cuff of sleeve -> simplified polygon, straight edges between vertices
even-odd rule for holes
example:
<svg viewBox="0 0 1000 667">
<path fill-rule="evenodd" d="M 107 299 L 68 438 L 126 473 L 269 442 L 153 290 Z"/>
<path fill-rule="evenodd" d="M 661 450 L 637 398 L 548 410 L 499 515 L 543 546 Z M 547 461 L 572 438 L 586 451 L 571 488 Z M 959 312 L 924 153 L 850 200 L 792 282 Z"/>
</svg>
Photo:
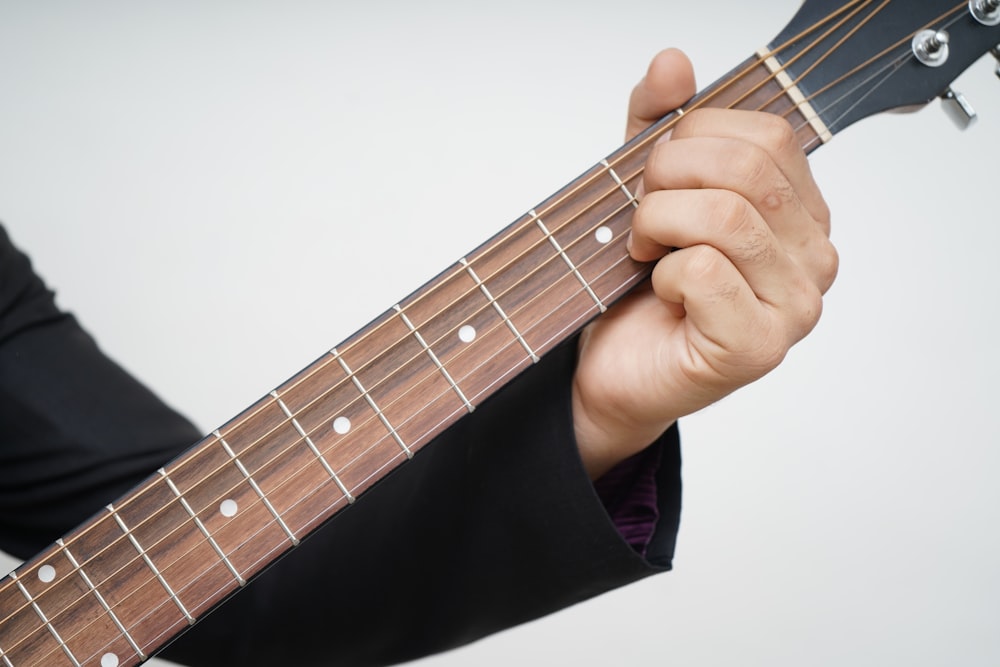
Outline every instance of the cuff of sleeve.
<svg viewBox="0 0 1000 667">
<path fill-rule="evenodd" d="M 223 607 L 177 644 L 177 655 L 213 656 L 239 635 L 240 659 L 251 665 L 281 663 L 285 643 L 296 646 L 295 664 L 326 664 L 330 644 L 337 647 L 338 658 L 353 664 L 391 664 L 464 644 L 670 568 L 679 514 L 679 457 L 676 430 L 671 430 L 651 446 L 660 451 L 661 465 L 656 474 L 659 518 L 644 559 L 623 540 L 601 502 L 579 458 L 572 424 L 570 382 L 576 362 L 573 343 L 556 349 L 440 437 L 293 552 L 230 604 Z M 312 611 L 330 607 L 352 610 L 332 624 Z M 276 626 L 286 642 L 267 642 Z"/>
</svg>

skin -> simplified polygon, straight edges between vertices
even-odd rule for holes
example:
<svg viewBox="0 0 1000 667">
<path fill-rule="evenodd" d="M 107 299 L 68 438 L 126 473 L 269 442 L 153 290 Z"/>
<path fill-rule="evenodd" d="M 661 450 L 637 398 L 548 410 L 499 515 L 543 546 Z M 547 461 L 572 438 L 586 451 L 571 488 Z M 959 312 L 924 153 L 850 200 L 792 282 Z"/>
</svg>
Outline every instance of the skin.
<svg viewBox="0 0 1000 667">
<path fill-rule="evenodd" d="M 574 425 L 581 456 L 591 478 L 596 478 L 620 461 L 642 450 L 671 424 L 765 375 L 782 361 L 789 349 L 815 327 L 822 309 L 822 297 L 836 278 L 838 258 L 830 239 L 830 213 L 789 123 L 771 114 L 730 110 L 700 109 L 685 115 L 667 139 L 659 141 L 648 158 L 628 248 L 634 260 L 656 263 L 651 280 L 588 327 L 580 339 L 578 364 L 573 382 Z M 671 49 L 658 53 L 630 97 L 627 139 L 695 95 L 692 64 L 682 52 Z"/>
</svg>

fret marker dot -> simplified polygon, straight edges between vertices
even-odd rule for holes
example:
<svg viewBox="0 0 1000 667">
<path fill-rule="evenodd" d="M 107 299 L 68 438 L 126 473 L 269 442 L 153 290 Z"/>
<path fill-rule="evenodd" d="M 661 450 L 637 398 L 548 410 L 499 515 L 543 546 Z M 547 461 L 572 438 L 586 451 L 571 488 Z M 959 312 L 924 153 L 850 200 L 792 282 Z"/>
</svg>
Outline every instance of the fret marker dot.
<svg viewBox="0 0 1000 667">
<path fill-rule="evenodd" d="M 37 574 L 39 579 L 44 583 L 49 583 L 55 580 L 56 575 L 56 571 L 53 566 L 46 564 L 39 568 Z"/>
<path fill-rule="evenodd" d="M 238 511 L 238 504 L 233 499 L 225 499 L 220 505 L 220 511 L 223 516 L 230 518 L 236 515 Z"/>
<path fill-rule="evenodd" d="M 101 661 L 100 663 L 101 667 L 118 667 L 119 663 L 119 659 L 117 655 L 113 653 L 106 653 L 101 657 Z"/>
<path fill-rule="evenodd" d="M 595 232 L 596 240 L 602 244 L 607 244 L 612 240 L 613 236 L 613 231 L 609 227 L 605 226 L 600 226 Z"/>
<path fill-rule="evenodd" d="M 335 418 L 333 424 L 333 428 L 336 433 L 343 435 L 348 433 L 351 428 L 351 422 L 349 418 L 342 416 Z"/>
<path fill-rule="evenodd" d="M 473 326 L 469 325 L 463 325 L 459 330 L 458 334 L 461 341 L 465 343 L 469 343 L 473 341 L 477 334 L 476 330 Z"/>
</svg>

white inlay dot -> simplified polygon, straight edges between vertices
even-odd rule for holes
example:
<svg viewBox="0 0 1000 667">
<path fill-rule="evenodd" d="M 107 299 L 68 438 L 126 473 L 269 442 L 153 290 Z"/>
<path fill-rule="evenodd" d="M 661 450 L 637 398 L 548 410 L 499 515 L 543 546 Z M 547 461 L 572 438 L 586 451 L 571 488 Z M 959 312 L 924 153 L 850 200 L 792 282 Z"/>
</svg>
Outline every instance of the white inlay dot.
<svg viewBox="0 0 1000 667">
<path fill-rule="evenodd" d="M 470 325 L 463 325 L 459 330 L 458 334 L 461 341 L 465 343 L 471 343 L 475 338 L 477 333 L 475 328 Z"/>
<path fill-rule="evenodd" d="M 55 580 L 56 574 L 56 569 L 52 566 L 47 564 L 40 567 L 37 573 L 39 579 L 44 583 L 49 583 Z"/>
<path fill-rule="evenodd" d="M 595 236 L 597 241 L 603 244 L 607 244 L 612 240 L 613 236 L 613 231 L 609 227 L 605 226 L 600 226 L 595 232 Z"/>
<path fill-rule="evenodd" d="M 351 423 L 350 419 L 344 416 L 339 416 L 333 422 L 333 428 L 336 433 L 343 435 L 349 432 L 351 428 Z"/>
<path fill-rule="evenodd" d="M 223 516 L 231 518 L 237 514 L 238 510 L 238 504 L 233 499 L 225 499 L 220 505 L 220 511 Z"/>
<path fill-rule="evenodd" d="M 119 659 L 117 655 L 113 653 L 105 653 L 101 658 L 101 667 L 118 667 L 119 663 Z"/>
</svg>

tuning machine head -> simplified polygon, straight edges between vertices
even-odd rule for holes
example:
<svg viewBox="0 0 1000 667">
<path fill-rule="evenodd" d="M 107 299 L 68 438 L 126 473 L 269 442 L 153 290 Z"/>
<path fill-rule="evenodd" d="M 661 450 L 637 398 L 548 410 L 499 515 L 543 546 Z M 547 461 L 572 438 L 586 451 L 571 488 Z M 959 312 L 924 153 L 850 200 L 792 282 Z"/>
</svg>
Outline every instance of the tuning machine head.
<svg viewBox="0 0 1000 667">
<path fill-rule="evenodd" d="M 944 64 L 949 56 L 949 48 L 950 36 L 946 30 L 934 30 L 929 29 L 918 32 L 912 39 L 911 48 L 918 61 L 929 67 L 938 67 Z"/>
<path fill-rule="evenodd" d="M 962 93 L 955 91 L 949 86 L 941 96 L 942 105 L 946 113 L 956 125 L 959 129 L 964 130 L 972 126 L 978 118 L 977 114 L 971 105 Z"/>
<path fill-rule="evenodd" d="M 993 26 L 1000 25 L 1000 0 L 969 0 L 969 9 L 972 15 L 977 21 L 986 26 Z"/>
<path fill-rule="evenodd" d="M 990 52 L 998 61 L 997 67 L 995 71 L 996 75 L 1000 78 L 1000 43 L 998 45 L 992 48 Z"/>
</svg>

